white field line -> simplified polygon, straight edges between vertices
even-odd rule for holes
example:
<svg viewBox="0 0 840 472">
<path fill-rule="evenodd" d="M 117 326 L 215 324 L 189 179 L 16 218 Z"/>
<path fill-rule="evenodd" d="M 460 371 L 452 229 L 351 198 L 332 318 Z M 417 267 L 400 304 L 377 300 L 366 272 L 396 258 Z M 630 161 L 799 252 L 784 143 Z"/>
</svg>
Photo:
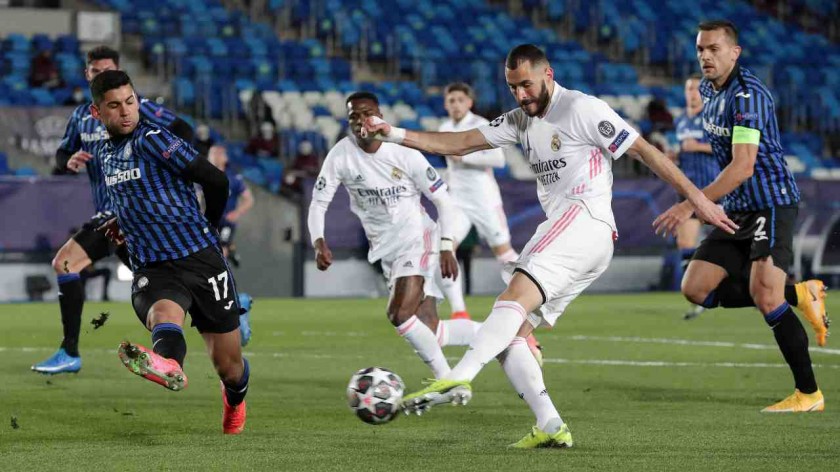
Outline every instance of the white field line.
<svg viewBox="0 0 840 472">
<path fill-rule="evenodd" d="M 645 367 L 664 368 L 698 367 L 711 368 L 787 368 L 787 364 L 777 363 L 750 363 L 728 362 L 681 362 L 659 361 L 640 361 L 620 359 L 580 359 L 544 358 L 544 363 L 556 364 Z M 311 353 L 302 353 L 245 351 L 244 355 L 248 357 L 265 357 L 289 359 L 324 359 L 328 360 L 351 359 L 369 359 L 370 356 L 355 356 Z M 42 352 L 53 352 L 55 348 L 39 347 L 0 347 L 0 353 L 7 352 L 31 353 Z M 83 354 L 110 355 L 116 356 L 116 349 L 82 349 Z M 840 369 L 840 364 L 812 364 L 817 368 Z M 448 357 L 449 362 L 457 362 L 460 358 L 454 357 Z M 415 357 L 401 354 L 400 358 L 410 359 Z"/>
</svg>

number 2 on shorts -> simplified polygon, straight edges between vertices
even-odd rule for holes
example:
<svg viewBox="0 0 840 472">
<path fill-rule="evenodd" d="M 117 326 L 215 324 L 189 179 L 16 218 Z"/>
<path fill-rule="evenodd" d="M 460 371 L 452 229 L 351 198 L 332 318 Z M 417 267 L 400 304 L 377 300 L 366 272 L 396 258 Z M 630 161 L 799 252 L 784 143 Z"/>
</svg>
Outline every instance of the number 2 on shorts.
<svg viewBox="0 0 840 472">
<path fill-rule="evenodd" d="M 226 271 L 219 274 L 215 277 L 208 278 L 208 281 L 211 285 L 213 289 L 216 301 L 220 301 L 222 299 L 227 299 L 228 295 L 228 275 Z M 221 284 L 223 288 L 223 296 L 220 297 L 219 284 Z"/>
</svg>

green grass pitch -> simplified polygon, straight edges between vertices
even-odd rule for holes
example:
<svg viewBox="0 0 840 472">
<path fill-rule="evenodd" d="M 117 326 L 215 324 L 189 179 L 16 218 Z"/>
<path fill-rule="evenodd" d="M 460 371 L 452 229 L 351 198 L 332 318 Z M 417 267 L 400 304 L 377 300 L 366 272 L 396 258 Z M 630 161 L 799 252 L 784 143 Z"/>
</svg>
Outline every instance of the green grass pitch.
<svg viewBox="0 0 840 472">
<path fill-rule="evenodd" d="M 48 377 L 30 372 L 30 365 L 51 355 L 61 337 L 56 304 L 0 305 L 0 470 L 283 470 L 287 471 L 370 470 L 420 471 L 643 470 L 837 470 L 840 454 L 840 342 L 811 351 L 818 381 L 828 401 L 825 413 L 769 416 L 758 411 L 793 391 L 792 380 L 767 326 L 755 310 L 713 310 L 688 323 L 680 318 L 686 306 L 677 294 L 585 295 L 573 303 L 554 329 L 537 331 L 546 353 L 545 374 L 548 390 L 574 435 L 576 446 L 568 450 L 515 451 L 505 447 L 528 432 L 534 418 L 494 362 L 474 382 L 475 399 L 465 408 L 442 406 L 421 417 L 401 417 L 385 426 L 364 425 L 347 409 L 344 390 L 353 371 L 376 364 L 396 371 L 413 391 L 430 373 L 385 319 L 384 300 L 256 300 L 253 313 L 254 338 L 246 350 L 252 365 L 247 431 L 238 437 L 222 436 L 220 387 L 196 331 L 189 330 L 186 370 L 191 385 L 178 394 L 131 375 L 119 363 L 115 349 L 123 338 L 148 345 L 150 338 L 127 304 L 87 304 L 85 309 L 81 345 L 84 364 L 80 374 Z M 476 318 L 483 318 L 492 304 L 492 298 L 470 298 L 467 304 Z M 112 317 L 96 331 L 88 322 L 106 309 Z M 446 348 L 454 362 L 464 349 Z"/>
</svg>

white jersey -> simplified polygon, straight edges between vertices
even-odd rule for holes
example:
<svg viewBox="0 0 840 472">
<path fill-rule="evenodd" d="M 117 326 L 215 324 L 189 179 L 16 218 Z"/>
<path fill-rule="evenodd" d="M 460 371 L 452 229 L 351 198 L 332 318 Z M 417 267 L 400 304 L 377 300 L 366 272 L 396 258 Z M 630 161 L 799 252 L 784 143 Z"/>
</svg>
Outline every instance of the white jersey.
<svg viewBox="0 0 840 472">
<path fill-rule="evenodd" d="M 339 141 L 327 155 L 313 190 L 313 200 L 330 203 L 340 183 L 344 185 L 350 197 L 351 210 L 361 221 L 370 245 L 368 259 L 371 263 L 381 259 L 394 260 L 402 253 L 429 245 L 430 235 L 436 230 L 436 224 L 425 211 L 420 202 L 421 192 L 431 199 L 437 192 L 446 192 L 447 186 L 421 153 L 399 145 L 383 142 L 376 153 L 368 154 L 357 145 L 354 137 L 348 136 Z"/>
<path fill-rule="evenodd" d="M 452 194 L 458 193 L 460 198 L 466 195 L 474 195 L 479 198 L 488 193 L 498 193 L 498 187 L 493 176 L 492 167 L 503 167 L 505 162 L 504 153 L 499 149 L 489 149 L 475 152 L 465 156 L 461 162 L 456 162 L 447 157 L 447 165 L 448 175 L 447 182 Z M 451 118 L 444 121 L 439 128 L 439 132 L 456 132 L 474 129 L 489 123 L 486 118 L 468 112 L 457 124 Z M 480 162 L 480 164 L 473 164 L 468 161 Z"/>
<path fill-rule="evenodd" d="M 565 89 L 555 82 L 552 96 L 544 117 L 530 117 L 520 108 L 507 112 L 479 129 L 491 146 L 500 147 L 522 143 L 532 169 L 537 176 L 538 196 L 542 207 L 549 219 L 558 217 L 576 201 L 582 202 L 593 218 L 605 222 L 615 231 L 615 223 L 611 206 L 613 177 L 612 172 L 612 160 L 621 156 L 640 135 L 602 100 L 575 90 Z"/>
</svg>

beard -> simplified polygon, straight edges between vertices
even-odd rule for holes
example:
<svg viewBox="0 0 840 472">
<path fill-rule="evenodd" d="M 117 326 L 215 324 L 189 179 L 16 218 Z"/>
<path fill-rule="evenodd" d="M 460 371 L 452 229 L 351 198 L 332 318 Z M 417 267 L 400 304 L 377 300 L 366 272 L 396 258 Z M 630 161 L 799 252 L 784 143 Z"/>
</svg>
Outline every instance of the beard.
<svg viewBox="0 0 840 472">
<path fill-rule="evenodd" d="M 538 97 L 534 99 L 530 99 L 525 102 L 520 102 L 520 106 L 527 115 L 533 117 L 537 116 L 541 116 L 546 110 L 551 98 L 548 92 L 545 82 L 542 83 L 542 88 Z M 526 107 L 533 103 L 537 103 L 537 110 L 531 114 Z"/>
</svg>

